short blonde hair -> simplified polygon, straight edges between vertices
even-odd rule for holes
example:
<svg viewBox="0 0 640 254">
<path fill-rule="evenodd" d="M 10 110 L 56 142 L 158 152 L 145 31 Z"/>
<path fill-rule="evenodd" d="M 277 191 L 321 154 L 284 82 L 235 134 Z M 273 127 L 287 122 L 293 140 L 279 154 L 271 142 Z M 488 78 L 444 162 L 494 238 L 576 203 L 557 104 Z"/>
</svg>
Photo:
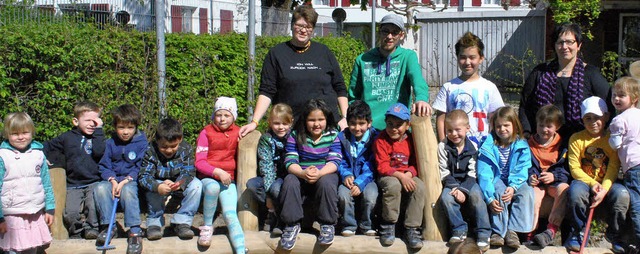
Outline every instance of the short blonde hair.
<svg viewBox="0 0 640 254">
<path fill-rule="evenodd" d="M 4 129 L 3 133 L 6 139 L 11 133 L 17 132 L 26 131 L 24 130 L 31 132 L 35 136 L 35 127 L 33 122 L 31 118 L 27 113 L 21 112 L 15 112 L 7 115 L 4 120 Z"/>
<path fill-rule="evenodd" d="M 271 111 L 268 118 L 268 123 L 271 124 L 273 120 L 278 119 L 282 121 L 286 124 L 292 124 L 294 119 L 293 118 L 292 110 L 291 107 L 286 104 L 282 103 L 278 103 L 272 107 Z"/>
<path fill-rule="evenodd" d="M 636 100 L 636 107 L 640 107 L 640 81 L 636 78 L 628 76 L 624 76 L 615 81 L 614 86 L 613 84 L 613 89 L 619 88 L 628 93 L 632 100 Z"/>
<path fill-rule="evenodd" d="M 102 110 L 98 105 L 92 102 L 88 101 L 80 101 L 74 105 L 73 111 L 74 113 L 74 117 L 79 118 L 83 113 L 88 112 L 97 112 L 95 113 L 101 114 Z"/>
<path fill-rule="evenodd" d="M 446 113 L 445 118 L 445 126 L 451 124 L 455 121 L 460 120 L 462 120 L 465 125 L 469 125 L 469 119 L 467 113 L 462 110 L 458 109 L 456 109 Z"/>
</svg>

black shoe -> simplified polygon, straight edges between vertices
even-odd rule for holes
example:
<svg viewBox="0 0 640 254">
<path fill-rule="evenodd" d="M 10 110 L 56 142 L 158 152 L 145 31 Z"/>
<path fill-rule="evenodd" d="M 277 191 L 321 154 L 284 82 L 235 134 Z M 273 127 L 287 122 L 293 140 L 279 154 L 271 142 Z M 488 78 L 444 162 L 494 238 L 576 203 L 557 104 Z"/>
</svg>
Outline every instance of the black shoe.
<svg viewBox="0 0 640 254">
<path fill-rule="evenodd" d="M 193 238 L 194 237 L 194 233 L 191 229 L 191 226 L 187 224 L 177 224 L 174 228 L 175 231 L 179 238 L 183 240 L 188 240 Z"/>
<path fill-rule="evenodd" d="M 533 237 L 533 241 L 542 248 L 543 248 L 549 245 L 553 240 L 554 235 L 552 231 L 548 229 L 544 231 L 538 234 L 537 234 Z"/>
<path fill-rule="evenodd" d="M 162 228 L 159 226 L 150 226 L 147 228 L 146 235 L 148 240 L 157 240 L 161 239 L 163 235 Z"/>
<path fill-rule="evenodd" d="M 92 228 L 88 228 L 84 230 L 84 239 L 90 240 L 95 239 L 97 239 L 100 232 L 99 233 L 98 229 Z"/>
<path fill-rule="evenodd" d="M 386 247 L 390 246 L 394 243 L 395 239 L 395 224 L 384 224 L 379 226 L 381 227 L 380 234 L 380 241 L 381 245 Z"/>
<path fill-rule="evenodd" d="M 420 249 L 423 247 L 423 243 L 420 230 L 417 229 L 419 228 L 407 228 L 405 232 L 405 235 L 408 246 L 411 249 Z"/>
<path fill-rule="evenodd" d="M 142 253 L 143 246 L 142 241 L 142 236 L 141 232 L 139 233 L 135 233 L 129 232 L 128 238 L 127 241 L 128 245 L 127 246 L 127 254 L 138 254 Z"/>
<path fill-rule="evenodd" d="M 103 228 L 103 229 L 97 237 L 96 241 L 96 245 L 99 246 L 101 246 L 105 244 L 107 236 L 108 230 L 108 226 L 104 225 Z M 116 225 L 114 225 L 111 232 L 110 240 L 114 239 L 116 236 L 116 232 L 117 230 Z"/>
</svg>

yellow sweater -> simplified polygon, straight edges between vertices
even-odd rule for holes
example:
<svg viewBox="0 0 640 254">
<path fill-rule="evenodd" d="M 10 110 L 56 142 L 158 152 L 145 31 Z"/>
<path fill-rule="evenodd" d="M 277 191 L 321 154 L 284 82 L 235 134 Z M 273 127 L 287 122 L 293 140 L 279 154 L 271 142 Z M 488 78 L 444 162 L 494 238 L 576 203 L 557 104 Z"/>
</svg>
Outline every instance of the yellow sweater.
<svg viewBox="0 0 640 254">
<path fill-rule="evenodd" d="M 620 166 L 620 162 L 616 151 L 612 149 L 608 143 L 609 135 L 608 130 L 603 137 L 592 137 L 586 129 L 572 135 L 569 141 L 568 156 L 569 167 L 572 177 L 577 180 L 583 181 L 592 187 L 598 183 L 601 183 L 604 189 L 608 191 L 617 177 Z"/>
</svg>

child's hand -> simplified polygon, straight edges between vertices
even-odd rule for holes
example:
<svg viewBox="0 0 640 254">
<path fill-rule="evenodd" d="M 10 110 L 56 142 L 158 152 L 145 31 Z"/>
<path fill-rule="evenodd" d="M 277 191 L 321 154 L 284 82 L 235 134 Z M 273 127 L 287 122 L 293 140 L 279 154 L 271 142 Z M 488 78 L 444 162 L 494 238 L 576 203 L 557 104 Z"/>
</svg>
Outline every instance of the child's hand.
<svg viewBox="0 0 640 254">
<path fill-rule="evenodd" d="M 405 172 L 404 175 L 403 173 L 401 178 L 399 178 L 399 179 L 405 191 L 410 192 L 414 191 L 416 187 L 416 183 L 415 182 L 412 178 L 412 174 L 409 172 Z"/>
<path fill-rule="evenodd" d="M 51 227 L 52 223 L 53 225 L 54 220 L 54 216 L 50 214 L 46 213 L 45 214 L 45 218 L 44 218 L 47 225 L 47 226 Z"/>
<path fill-rule="evenodd" d="M 172 191 L 175 191 L 179 189 L 181 185 L 185 182 L 185 179 L 184 178 L 180 180 L 172 183 L 168 185 L 170 186 L 168 187 L 170 187 Z"/>
<path fill-rule="evenodd" d="M 550 184 L 554 182 L 555 180 L 555 179 L 554 175 L 550 172 L 543 172 L 540 174 L 539 181 L 540 181 L 545 184 Z"/>
<path fill-rule="evenodd" d="M 529 184 L 532 186 L 536 186 L 540 183 L 539 182 L 537 175 L 534 174 L 529 177 Z"/>
<path fill-rule="evenodd" d="M 591 189 L 593 193 L 592 202 L 590 208 L 594 208 L 598 206 L 603 200 L 607 192 L 600 184 L 596 184 Z"/>
<path fill-rule="evenodd" d="M 354 187 L 353 181 L 354 183 L 354 178 L 353 176 L 349 176 L 344 179 L 344 183 L 343 183 L 348 189 L 352 189 L 353 185 Z"/>
<path fill-rule="evenodd" d="M 114 197 L 120 197 L 121 191 L 125 184 L 126 184 L 130 181 L 125 179 L 126 180 L 123 180 L 119 183 L 117 185 L 115 190 L 114 191 Z"/>
<path fill-rule="evenodd" d="M 357 185 L 353 185 L 351 189 L 350 188 L 350 192 L 351 196 L 355 197 L 360 195 L 361 194 L 361 190 L 360 189 Z"/>
<path fill-rule="evenodd" d="M 503 210 L 503 209 L 500 205 L 499 201 L 497 200 L 493 200 L 489 205 L 490 209 L 494 214 L 498 214 L 502 212 Z"/>
<path fill-rule="evenodd" d="M 320 177 L 319 174 L 317 167 L 313 166 L 311 166 L 306 169 L 305 170 L 305 176 L 307 180 L 307 182 L 312 184 L 318 181 Z"/>
<path fill-rule="evenodd" d="M 114 179 L 113 179 L 110 181 L 112 185 L 112 199 L 113 197 L 117 197 L 119 196 L 119 192 L 116 191 L 118 186 L 118 182 Z"/>
<path fill-rule="evenodd" d="M 158 187 L 158 193 L 163 196 L 166 196 L 170 194 L 172 190 L 171 189 L 170 185 L 165 182 L 162 182 Z"/>
<path fill-rule="evenodd" d="M 509 203 L 513 197 L 515 191 L 513 187 L 507 187 L 503 195 L 501 196 L 501 200 L 505 203 Z"/>
<path fill-rule="evenodd" d="M 221 182 L 224 186 L 229 186 L 231 182 L 231 175 L 225 171 L 221 169 L 219 170 L 215 170 L 214 173 L 215 174 L 217 175 Z"/>
<path fill-rule="evenodd" d="M 97 117 L 98 118 L 92 119 L 92 120 L 94 124 L 94 127 L 102 127 L 103 123 L 103 120 L 102 122 L 101 118 Z"/>
<path fill-rule="evenodd" d="M 456 201 L 457 203 L 461 204 L 465 202 L 466 200 L 466 195 L 461 191 L 457 188 L 454 188 L 450 193 L 450 195 L 452 195 Z"/>
</svg>

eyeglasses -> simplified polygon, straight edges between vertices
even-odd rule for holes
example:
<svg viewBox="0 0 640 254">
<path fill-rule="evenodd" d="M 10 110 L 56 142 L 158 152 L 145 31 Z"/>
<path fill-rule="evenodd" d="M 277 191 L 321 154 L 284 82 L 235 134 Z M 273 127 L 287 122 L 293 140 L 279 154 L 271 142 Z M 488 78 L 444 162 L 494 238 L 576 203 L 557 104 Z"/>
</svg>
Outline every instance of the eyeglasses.
<svg viewBox="0 0 640 254">
<path fill-rule="evenodd" d="M 562 41 L 558 41 L 554 44 L 557 46 L 562 46 L 566 44 L 568 46 L 572 46 L 578 41 L 574 40 L 566 40 Z"/>
<path fill-rule="evenodd" d="M 297 24 L 294 24 L 294 27 L 299 30 L 306 29 L 308 31 L 313 30 L 314 27 L 310 25 L 304 26 L 306 25 L 299 24 L 295 23 Z"/>
<path fill-rule="evenodd" d="M 398 35 L 403 31 L 399 30 L 390 30 L 384 29 L 379 31 L 382 36 L 386 36 L 390 34 L 393 36 L 397 36 Z"/>
</svg>

